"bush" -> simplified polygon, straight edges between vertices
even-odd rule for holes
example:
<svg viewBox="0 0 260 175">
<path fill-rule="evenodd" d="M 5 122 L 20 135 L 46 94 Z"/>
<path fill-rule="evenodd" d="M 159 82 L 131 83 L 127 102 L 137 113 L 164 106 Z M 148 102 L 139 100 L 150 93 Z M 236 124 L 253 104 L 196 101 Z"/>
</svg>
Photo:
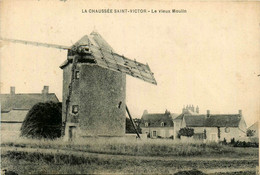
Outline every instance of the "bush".
<svg viewBox="0 0 260 175">
<path fill-rule="evenodd" d="M 255 130 L 250 130 L 249 128 L 246 133 L 247 135 L 247 137 L 251 137 L 255 135 Z"/>
<path fill-rule="evenodd" d="M 223 142 L 226 146 L 227 142 L 226 139 L 224 138 Z"/>
<path fill-rule="evenodd" d="M 198 170 L 194 169 L 195 170 L 181 171 L 180 171 L 174 174 L 175 175 L 206 175 L 206 174 Z"/>
<path fill-rule="evenodd" d="M 205 128 L 203 133 L 204 139 L 207 139 L 207 133 Z"/>
<path fill-rule="evenodd" d="M 255 142 L 248 142 L 242 141 L 238 141 L 236 142 L 235 142 L 233 146 L 236 147 L 253 147 L 258 148 L 259 146 L 259 144 Z"/>
<path fill-rule="evenodd" d="M 225 138 L 223 139 L 225 140 L 218 142 L 223 145 L 227 145 L 227 142 Z"/>
<path fill-rule="evenodd" d="M 233 144 L 235 144 L 235 138 L 232 138 L 230 143 Z"/>
<path fill-rule="evenodd" d="M 43 138 L 50 139 L 54 139 L 60 137 L 61 137 L 62 121 L 62 110 L 61 103 L 47 102 L 45 103 L 38 103 L 36 104 L 31 108 L 27 114 L 25 119 L 22 124 L 21 131 L 21 136 L 32 138 L 42 139 Z"/>
<path fill-rule="evenodd" d="M 182 136 L 192 137 L 194 134 L 194 129 L 192 128 L 184 127 L 186 128 L 181 128 L 179 131 L 179 135 Z"/>
</svg>

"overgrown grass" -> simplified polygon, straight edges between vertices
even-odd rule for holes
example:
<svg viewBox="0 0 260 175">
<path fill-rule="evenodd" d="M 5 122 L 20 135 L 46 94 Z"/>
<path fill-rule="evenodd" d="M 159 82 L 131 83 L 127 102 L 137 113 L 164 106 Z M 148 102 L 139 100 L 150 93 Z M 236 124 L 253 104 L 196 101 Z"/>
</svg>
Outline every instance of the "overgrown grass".
<svg viewBox="0 0 260 175">
<path fill-rule="evenodd" d="M 206 159 L 202 160 L 192 159 L 194 160 L 187 159 L 183 160 L 179 159 L 156 159 L 154 158 L 150 159 L 136 157 L 122 156 L 119 159 L 117 156 L 109 155 L 89 155 L 85 156 L 82 154 L 75 154 L 68 152 L 56 152 L 48 153 L 44 152 L 16 151 L 6 151 L 2 156 L 2 166 L 8 169 L 10 169 L 20 174 L 29 174 L 28 172 L 35 174 L 41 173 L 46 174 L 56 173 L 59 174 L 82 174 L 80 173 L 88 174 L 99 173 L 103 174 L 110 173 L 122 174 L 120 173 L 149 174 L 173 174 L 179 170 L 198 169 L 205 171 L 212 169 L 218 170 L 219 168 L 224 169 L 230 169 L 231 167 L 234 169 L 240 168 L 251 169 L 258 165 L 258 161 L 249 159 L 245 160 L 218 160 L 217 158 L 214 160 L 210 160 Z"/>
<path fill-rule="evenodd" d="M 258 156 L 258 148 L 254 149 L 235 148 L 228 146 L 212 142 L 213 143 L 204 143 L 200 142 L 190 143 L 184 143 L 178 142 L 171 140 L 150 140 L 139 140 L 124 138 L 87 138 L 83 140 L 79 140 L 74 142 L 65 142 L 61 140 L 39 140 L 25 139 L 21 138 L 15 141 L 8 140 L 2 141 L 1 146 L 34 148 L 51 149 L 56 149 L 87 152 L 106 154 L 128 155 L 139 156 L 204 156 L 217 156 L 222 155 L 229 156 L 227 155 L 238 156 L 249 155 Z M 242 149 L 245 151 L 240 151 Z"/>
<path fill-rule="evenodd" d="M 83 140 L 79 140 L 74 142 L 65 142 L 61 140 L 36 140 L 20 138 L 16 140 L 8 139 L 2 139 L 1 166 L 9 170 L 13 170 L 19 174 L 29 174 L 28 172 L 36 174 L 42 173 L 43 174 L 95 174 L 114 173 L 118 174 L 122 173 L 145 174 L 173 174 L 181 170 L 186 170 L 197 169 L 205 172 L 214 168 L 217 172 L 220 169 L 246 169 L 241 174 L 251 173 L 251 169 L 258 165 L 258 148 L 236 148 L 225 145 L 221 145 L 217 143 L 204 143 L 200 142 L 192 143 L 183 143 L 170 140 L 140 140 L 125 138 L 87 138 Z M 99 154 L 90 154 L 87 152 L 97 153 Z M 11 147 L 16 149 L 8 149 Z"/>
</svg>

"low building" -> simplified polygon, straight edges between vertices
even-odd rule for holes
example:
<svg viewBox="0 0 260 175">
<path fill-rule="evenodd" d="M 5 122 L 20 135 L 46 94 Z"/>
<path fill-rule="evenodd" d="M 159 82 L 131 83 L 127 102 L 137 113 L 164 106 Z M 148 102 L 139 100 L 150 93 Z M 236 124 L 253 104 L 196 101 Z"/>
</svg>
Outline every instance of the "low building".
<svg viewBox="0 0 260 175">
<path fill-rule="evenodd" d="M 22 93 L 16 94 L 15 91 L 15 87 L 11 87 L 10 90 L 10 94 L 0 94 L 1 114 L 1 135 L 6 134 L 8 134 L 8 136 L 19 136 L 20 134 L 20 129 L 23 122 L 29 110 L 36 104 L 40 102 L 45 102 L 47 101 L 60 102 L 54 93 L 49 93 L 49 88 L 48 86 L 44 86 L 42 93 Z"/>
<path fill-rule="evenodd" d="M 226 139 L 229 143 L 233 137 L 235 140 L 239 140 L 242 138 L 246 137 L 246 124 L 242 114 L 242 109 L 241 111 L 240 109 L 238 114 L 210 114 L 210 110 L 207 110 L 207 114 L 205 114 L 191 113 L 190 110 L 186 110 L 180 115 L 174 119 L 174 137 L 176 138 L 180 129 L 186 127 L 195 129 L 194 130 L 194 134 L 193 138 L 196 139 L 201 140 L 205 139 L 211 141 L 217 141 Z"/>
<path fill-rule="evenodd" d="M 142 133 L 147 135 L 148 137 L 153 138 L 173 138 L 174 132 L 174 128 L 173 119 L 177 117 L 179 114 L 174 113 L 170 113 L 167 109 L 165 112 L 166 113 L 157 113 L 149 114 L 147 110 L 145 110 L 142 116 L 140 126 L 142 130 Z"/>
</svg>

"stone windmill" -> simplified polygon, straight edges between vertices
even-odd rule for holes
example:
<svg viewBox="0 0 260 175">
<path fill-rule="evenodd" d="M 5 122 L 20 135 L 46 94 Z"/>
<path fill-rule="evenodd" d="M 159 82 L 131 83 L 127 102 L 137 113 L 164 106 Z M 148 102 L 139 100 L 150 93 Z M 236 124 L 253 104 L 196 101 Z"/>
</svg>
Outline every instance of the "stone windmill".
<svg viewBox="0 0 260 175">
<path fill-rule="evenodd" d="M 126 74 L 133 76 L 142 80 L 157 85 L 156 81 L 149 67 L 149 66 L 127 58 L 114 52 L 111 46 L 104 40 L 100 34 L 96 32 L 92 32 L 90 35 L 86 35 L 73 45 L 70 47 L 58 45 L 34 42 L 0 38 L 3 40 L 7 41 L 55 48 L 68 50 L 67 58 L 65 61 L 60 67 L 63 71 L 63 90 L 62 115 L 64 140 L 69 140 L 77 137 L 100 136 L 124 136 L 125 132 L 125 116 L 126 110 L 129 112 L 125 103 L 126 95 Z"/>
</svg>

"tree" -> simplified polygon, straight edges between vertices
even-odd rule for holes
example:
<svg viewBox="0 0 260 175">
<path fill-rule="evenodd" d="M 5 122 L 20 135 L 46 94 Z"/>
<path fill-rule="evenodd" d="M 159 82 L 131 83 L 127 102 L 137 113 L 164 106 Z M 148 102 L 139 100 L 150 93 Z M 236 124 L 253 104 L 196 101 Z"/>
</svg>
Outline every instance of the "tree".
<svg viewBox="0 0 260 175">
<path fill-rule="evenodd" d="M 130 119 L 128 118 L 126 118 L 126 133 L 136 133 L 132 123 Z M 138 133 L 141 133 L 141 129 L 139 124 L 137 125 L 136 125 Z"/>
<path fill-rule="evenodd" d="M 219 134 L 221 134 L 220 127 L 217 127 L 218 131 L 218 138 L 219 140 L 221 135 Z"/>
<path fill-rule="evenodd" d="M 251 137 L 254 136 L 255 132 L 256 131 L 252 130 L 248 129 L 246 133 L 247 135 L 247 137 Z"/>
<path fill-rule="evenodd" d="M 194 134 L 194 129 L 192 128 L 184 127 L 186 128 L 181 128 L 179 131 L 179 135 L 182 136 L 192 137 Z"/>
<path fill-rule="evenodd" d="M 206 129 L 204 129 L 204 134 L 203 132 L 204 138 L 205 139 L 207 139 L 207 136 Z"/>
<path fill-rule="evenodd" d="M 21 131 L 21 136 L 25 137 L 41 139 L 41 138 L 54 139 L 60 137 L 61 137 L 62 121 L 62 110 L 61 103 L 47 102 L 45 103 L 38 103 L 33 106 L 29 111 L 27 114 L 25 119 L 22 124 Z"/>
</svg>

